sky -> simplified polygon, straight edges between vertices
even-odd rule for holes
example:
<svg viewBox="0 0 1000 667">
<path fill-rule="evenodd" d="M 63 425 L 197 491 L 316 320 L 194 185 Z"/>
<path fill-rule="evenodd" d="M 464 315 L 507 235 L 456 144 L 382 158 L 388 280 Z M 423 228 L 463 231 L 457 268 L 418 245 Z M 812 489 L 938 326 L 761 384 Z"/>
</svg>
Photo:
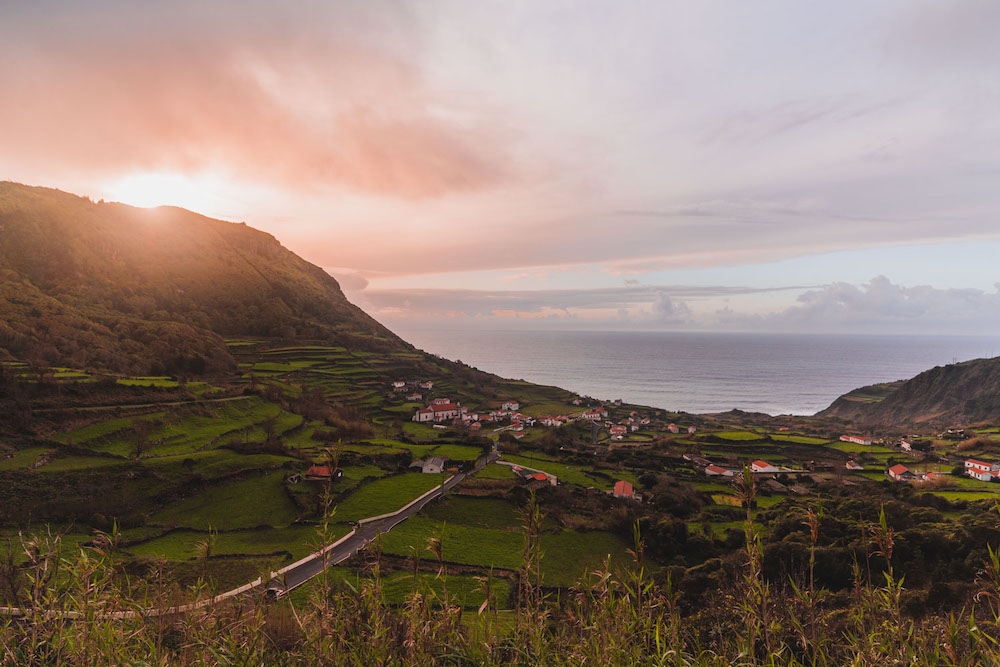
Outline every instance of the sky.
<svg viewBox="0 0 1000 667">
<path fill-rule="evenodd" d="M 882 333 L 975 333 L 1000 324 L 1000 65 L 1000 3 L 988 0 L 694 2 L 486 1 L 378 2 L 138 2 L 34 0 L 0 7 L 0 178 L 141 206 L 171 204 L 261 228 L 339 279 L 348 297 L 390 327 L 782 331 Z"/>
</svg>

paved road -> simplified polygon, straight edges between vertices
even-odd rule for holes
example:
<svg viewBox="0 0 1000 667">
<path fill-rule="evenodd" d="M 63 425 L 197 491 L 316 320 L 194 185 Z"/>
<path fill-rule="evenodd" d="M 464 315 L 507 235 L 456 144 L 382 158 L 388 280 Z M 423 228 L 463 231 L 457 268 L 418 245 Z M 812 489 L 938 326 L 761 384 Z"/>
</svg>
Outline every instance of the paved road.
<svg viewBox="0 0 1000 667">
<path fill-rule="evenodd" d="M 470 471 L 457 473 L 436 489 L 402 511 L 391 516 L 362 524 L 355 534 L 328 551 L 325 555 L 315 554 L 301 564 L 271 580 L 266 589 L 273 595 L 282 595 L 300 586 L 319 574 L 326 568 L 341 562 L 353 556 L 375 539 L 379 533 L 385 533 L 423 509 L 427 504 L 443 495 L 470 475 L 480 471 L 487 465 L 499 458 L 499 453 L 494 450 L 482 457 Z"/>
<path fill-rule="evenodd" d="M 468 477 L 499 458 L 500 454 L 495 450 L 480 458 L 470 471 L 457 473 L 444 483 L 404 509 L 385 517 L 364 523 L 355 533 L 327 551 L 324 557 L 319 551 L 277 577 L 267 582 L 265 588 L 270 594 L 280 596 L 305 583 L 319 574 L 326 568 L 346 560 L 368 545 L 380 533 L 385 533 L 421 510 L 429 503 L 438 498 Z M 142 613 L 131 611 L 109 613 L 107 617 L 119 619 L 174 614 L 197 609 L 237 596 L 252 592 L 263 582 L 259 579 L 210 599 L 170 608 L 146 610 Z M 21 616 L 25 613 L 19 608 L 0 607 L 0 615 Z M 79 612 L 62 612 L 54 611 L 49 613 L 49 617 L 78 618 Z"/>
</svg>

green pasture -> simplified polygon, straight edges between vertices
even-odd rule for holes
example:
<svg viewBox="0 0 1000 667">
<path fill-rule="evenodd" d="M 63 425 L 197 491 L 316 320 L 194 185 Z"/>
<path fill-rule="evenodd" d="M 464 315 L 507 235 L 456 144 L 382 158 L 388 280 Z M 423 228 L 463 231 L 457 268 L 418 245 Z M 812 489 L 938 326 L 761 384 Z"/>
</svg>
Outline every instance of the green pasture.
<svg viewBox="0 0 1000 667">
<path fill-rule="evenodd" d="M 220 530 L 231 530 L 267 525 L 276 527 L 289 525 L 296 518 L 298 511 L 286 492 L 283 481 L 285 473 L 278 471 L 224 485 L 211 487 L 194 496 L 171 505 L 151 517 L 154 523 L 205 530 L 210 527 Z"/>
<path fill-rule="evenodd" d="M 439 485 L 448 477 L 444 474 L 403 473 L 365 484 L 337 504 L 335 516 L 337 521 L 354 521 L 395 511 L 401 508 L 424 493 Z"/>
</svg>

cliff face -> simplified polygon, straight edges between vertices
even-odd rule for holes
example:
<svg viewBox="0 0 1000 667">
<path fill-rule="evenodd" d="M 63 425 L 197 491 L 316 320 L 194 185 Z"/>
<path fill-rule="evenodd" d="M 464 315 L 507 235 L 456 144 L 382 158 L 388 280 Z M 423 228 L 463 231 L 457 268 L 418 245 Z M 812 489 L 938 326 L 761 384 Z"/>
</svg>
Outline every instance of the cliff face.
<svg viewBox="0 0 1000 667">
<path fill-rule="evenodd" d="M 101 203 L 55 190 L 2 182 L 0 186 L 0 346 L 23 358 L 49 364 L 133 372 L 228 369 L 234 366 L 222 336 L 266 336 L 319 339 L 357 349 L 403 349 L 409 346 L 346 299 L 335 279 L 282 246 L 273 236 L 246 226 L 212 219 L 175 207 L 141 209 L 119 204 Z"/>
<path fill-rule="evenodd" d="M 919 423 L 950 424 L 1000 419 L 1000 358 L 976 360 L 934 368 L 919 374 L 909 380 L 857 389 L 840 397 L 829 407 L 816 415 L 822 417 L 842 418 L 862 424 L 881 425 Z"/>
</svg>

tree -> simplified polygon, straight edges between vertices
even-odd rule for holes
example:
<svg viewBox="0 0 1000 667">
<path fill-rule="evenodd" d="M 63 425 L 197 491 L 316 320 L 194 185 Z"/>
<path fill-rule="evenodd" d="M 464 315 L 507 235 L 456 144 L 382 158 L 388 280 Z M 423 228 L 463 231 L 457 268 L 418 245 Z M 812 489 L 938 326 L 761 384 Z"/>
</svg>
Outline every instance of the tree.
<svg viewBox="0 0 1000 667">
<path fill-rule="evenodd" d="M 150 421 L 141 419 L 134 419 L 132 425 L 135 448 L 135 458 L 139 459 L 142 455 L 149 447 L 149 436 L 152 429 L 152 424 Z"/>
</svg>

